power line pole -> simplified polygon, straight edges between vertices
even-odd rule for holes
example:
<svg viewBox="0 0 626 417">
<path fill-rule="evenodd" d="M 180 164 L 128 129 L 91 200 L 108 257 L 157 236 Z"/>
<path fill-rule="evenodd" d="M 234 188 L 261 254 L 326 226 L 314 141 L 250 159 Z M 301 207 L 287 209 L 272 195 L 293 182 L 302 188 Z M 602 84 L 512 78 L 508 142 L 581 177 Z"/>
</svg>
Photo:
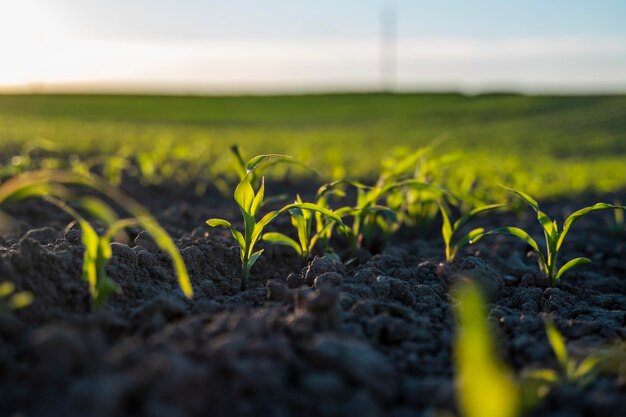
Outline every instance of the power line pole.
<svg viewBox="0 0 626 417">
<path fill-rule="evenodd" d="M 397 18 L 397 12 L 395 6 L 391 4 L 381 7 L 380 22 L 380 79 L 382 91 L 391 92 L 395 90 L 396 78 Z"/>
</svg>

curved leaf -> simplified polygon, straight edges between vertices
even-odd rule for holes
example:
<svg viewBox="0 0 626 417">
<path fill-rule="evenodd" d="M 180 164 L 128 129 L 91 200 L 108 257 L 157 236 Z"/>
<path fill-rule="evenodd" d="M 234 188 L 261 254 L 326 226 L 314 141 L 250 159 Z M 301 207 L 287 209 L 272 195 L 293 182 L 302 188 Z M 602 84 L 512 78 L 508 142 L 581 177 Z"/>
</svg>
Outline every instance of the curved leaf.
<svg viewBox="0 0 626 417">
<path fill-rule="evenodd" d="M 486 205 L 475 208 L 468 213 L 459 218 L 454 224 L 453 227 L 454 230 L 457 230 L 463 225 L 470 220 L 475 216 L 482 213 L 500 208 L 507 207 L 507 204 L 489 204 L 491 205 Z"/>
<path fill-rule="evenodd" d="M 591 356 L 587 357 L 580 362 L 574 371 L 572 376 L 574 380 L 578 380 L 586 377 L 596 371 L 598 366 L 601 362 L 601 358 L 597 356 Z"/>
<path fill-rule="evenodd" d="M 460 301 L 455 307 L 455 314 L 458 325 L 457 333 L 453 348 L 454 362 L 456 370 L 456 379 L 458 390 L 458 403 L 462 415 L 466 417 L 513 417 L 518 416 L 520 399 L 518 387 L 515 381 L 513 372 L 503 363 L 498 358 L 488 323 L 485 303 L 478 288 L 472 284 L 460 288 L 457 292 Z"/>
<path fill-rule="evenodd" d="M 536 200 L 535 200 L 529 195 L 523 192 L 501 185 L 502 188 L 506 189 L 506 190 L 514 193 L 520 197 L 536 211 L 539 211 L 539 206 Z"/>
<path fill-rule="evenodd" d="M 8 296 L 14 292 L 15 290 L 15 286 L 13 282 L 9 281 L 2 281 L 4 282 L 0 282 L 0 298 L 3 298 Z"/>
<path fill-rule="evenodd" d="M 605 209 L 619 209 L 626 210 L 626 206 L 614 205 L 606 203 L 601 202 L 585 208 L 580 209 L 573 213 L 565 220 L 564 225 L 557 244 L 557 249 L 560 248 L 566 235 L 573 224 L 582 217 L 589 213 L 593 211 Z"/>
<path fill-rule="evenodd" d="M 438 201 L 439 207 L 442 217 L 442 228 L 441 230 L 443 239 L 446 247 L 446 251 L 449 251 L 449 246 L 452 238 L 453 232 L 453 228 L 448 215 L 446 207 L 444 205 L 445 203 L 441 201 Z"/>
<path fill-rule="evenodd" d="M 523 377 L 526 378 L 541 380 L 547 382 L 556 382 L 559 378 L 559 373 L 552 369 L 533 369 L 523 372 Z"/>
<path fill-rule="evenodd" d="M 259 190 L 254 197 L 250 208 L 250 213 L 253 217 L 254 216 L 260 207 L 262 203 L 264 198 L 265 187 L 264 176 L 261 181 L 261 184 Z"/>
<path fill-rule="evenodd" d="M 298 243 L 293 239 L 281 233 L 273 232 L 265 233 L 262 238 L 263 240 L 272 244 L 287 246 L 292 247 L 300 255 L 302 255 L 302 249 Z"/>
<path fill-rule="evenodd" d="M 227 221 L 223 219 L 213 218 L 206 221 L 206 224 L 210 226 L 211 227 L 220 227 L 218 226 L 225 227 L 231 229 L 233 228 L 230 222 Z"/>
<path fill-rule="evenodd" d="M 250 238 L 251 246 L 248 250 L 252 250 L 252 246 L 256 243 L 261 236 L 261 234 L 266 226 L 281 213 L 281 210 L 276 210 L 268 213 L 255 224 L 251 233 Z"/>
<path fill-rule="evenodd" d="M 98 191 L 112 200 L 138 220 L 142 227 L 151 234 L 158 246 L 169 255 L 172 260 L 179 284 L 185 295 L 191 299 L 192 290 L 187 271 L 181 256 L 171 238 L 143 206 L 100 177 L 92 174 L 71 171 L 49 170 L 42 170 L 25 173 L 11 179 L 0 186 L 0 205 L 17 190 L 25 186 L 48 185 L 53 184 L 54 195 L 61 198 L 66 199 L 63 195 L 57 195 L 66 191 L 60 184 L 68 185 L 72 184 L 87 187 Z"/>
<path fill-rule="evenodd" d="M 246 178 L 240 181 L 235 190 L 234 194 L 234 198 L 236 202 L 244 213 L 250 214 L 251 210 L 252 203 L 255 197 L 254 191 L 247 176 Z"/>
<path fill-rule="evenodd" d="M 78 205 L 88 213 L 92 216 L 101 221 L 107 225 L 112 225 L 118 220 L 118 216 L 112 208 L 101 200 L 95 197 L 87 196 L 88 197 L 83 197 L 77 200 Z"/>
<path fill-rule="evenodd" d="M 278 159 L 282 160 L 292 158 L 288 155 L 278 154 L 265 154 L 263 155 L 258 155 L 252 158 L 247 162 L 246 167 L 246 172 L 249 173 L 255 169 L 264 161 L 274 160 Z"/>
<path fill-rule="evenodd" d="M 522 240 L 532 247 L 534 251 L 538 254 L 543 258 L 543 256 L 537 243 L 528 233 L 521 229 L 516 227 L 500 227 L 492 230 L 486 233 L 486 235 L 497 234 L 502 234 L 511 235 L 516 237 Z"/>
<path fill-rule="evenodd" d="M 228 228 L 235 239 L 238 243 L 243 252 L 245 245 L 245 241 L 243 235 L 232 226 L 231 223 L 223 219 L 212 218 L 206 221 L 206 224 L 212 227 L 224 227 Z"/>
<path fill-rule="evenodd" d="M 579 257 L 572 260 L 568 262 L 561 267 L 556 275 L 555 280 L 559 280 L 564 273 L 573 267 L 586 264 L 591 263 L 591 260 L 587 258 L 583 257 Z"/>
<path fill-rule="evenodd" d="M 554 324 L 551 320 L 547 319 L 545 322 L 545 328 L 547 337 L 550 344 L 554 352 L 556 357 L 560 364 L 562 369 L 566 370 L 568 366 L 569 359 L 566 346 L 565 340 Z"/>
<path fill-rule="evenodd" d="M 12 295 L 9 301 L 9 307 L 14 310 L 15 310 L 27 307 L 32 304 L 34 298 L 32 293 L 27 291 L 21 291 Z"/>
<path fill-rule="evenodd" d="M 136 218 L 140 224 L 152 237 L 159 248 L 169 255 L 172 261 L 176 275 L 178 279 L 179 285 L 184 294 L 188 298 L 193 298 L 193 291 L 186 267 L 183 259 L 174 242 L 167 232 L 150 216 L 140 216 Z"/>
<path fill-rule="evenodd" d="M 251 255 L 246 266 L 245 267 L 248 273 L 250 272 L 250 270 L 259 258 L 263 252 L 264 250 L 262 249 L 256 252 Z"/>
<path fill-rule="evenodd" d="M 477 228 L 472 230 L 463 236 L 455 245 L 456 248 L 461 248 L 469 244 L 474 244 L 479 240 L 485 235 L 484 228 Z"/>
</svg>

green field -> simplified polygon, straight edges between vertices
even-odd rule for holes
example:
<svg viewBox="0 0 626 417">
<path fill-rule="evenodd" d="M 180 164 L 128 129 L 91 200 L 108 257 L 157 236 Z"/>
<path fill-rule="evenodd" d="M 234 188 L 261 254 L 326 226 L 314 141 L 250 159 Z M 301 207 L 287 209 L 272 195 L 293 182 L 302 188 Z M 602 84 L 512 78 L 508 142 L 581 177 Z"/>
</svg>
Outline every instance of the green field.
<svg viewBox="0 0 626 417">
<path fill-rule="evenodd" d="M 149 155 L 157 169 L 170 160 L 184 161 L 170 170 L 183 170 L 185 165 L 195 174 L 209 169 L 214 176 L 229 168 L 229 145 L 239 144 L 247 154 L 275 152 L 293 155 L 331 178 L 349 177 L 353 178 L 376 177 L 382 158 L 393 154 L 395 148 L 415 149 L 436 141 L 442 141 L 429 156 L 434 162 L 444 155 L 450 156 L 447 163 L 437 162 L 439 181 L 477 183 L 488 188 L 499 180 L 539 196 L 554 195 L 589 190 L 608 191 L 626 187 L 626 96 L 568 97 L 501 95 L 466 96 L 451 94 L 338 94 L 325 95 L 250 97 L 193 97 L 81 95 L 67 96 L 0 96 L 0 143 L 2 147 L 1 163 L 6 167 L 14 156 L 42 146 L 61 159 L 74 155 L 73 159 L 99 156 L 120 155 L 126 158 Z M 43 166 L 54 164 L 48 159 Z"/>
</svg>

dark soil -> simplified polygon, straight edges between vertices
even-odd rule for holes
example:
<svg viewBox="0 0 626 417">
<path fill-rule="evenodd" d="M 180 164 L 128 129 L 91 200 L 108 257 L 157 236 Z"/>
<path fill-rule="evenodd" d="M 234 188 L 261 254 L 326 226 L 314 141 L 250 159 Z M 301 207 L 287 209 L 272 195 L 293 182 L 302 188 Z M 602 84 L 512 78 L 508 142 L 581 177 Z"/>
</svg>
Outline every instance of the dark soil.
<svg viewBox="0 0 626 417">
<path fill-rule="evenodd" d="M 533 366 L 558 368 L 546 338 L 542 319 L 549 315 L 567 339 L 570 352 L 584 352 L 626 340 L 626 234 L 610 230 L 611 213 L 595 213 L 577 223 L 564 247 L 565 259 L 586 255 L 595 261 L 590 265 L 570 271 L 556 288 L 548 288 L 522 243 L 507 237 L 488 237 L 463 252 L 453 267 L 438 268 L 444 249 L 437 231 L 401 230 L 380 254 L 363 251 L 348 266 L 327 257 L 315 259 L 303 268 L 296 254 L 285 248 L 269 247 L 254 268 L 247 291 L 240 291 L 238 250 L 227 232 L 203 225 L 206 218 L 219 216 L 237 220 L 234 202 L 216 195 L 196 197 L 191 188 L 169 187 L 144 188 L 129 184 L 126 191 L 146 204 L 176 239 L 192 278 L 196 299 L 186 300 L 177 286 L 168 258 L 158 251 L 148 236 L 135 229 L 126 243 L 113 243 L 113 257 L 107 270 L 124 292 L 111 298 L 103 310 L 92 314 L 87 285 L 81 278 L 82 249 L 79 230 L 64 215 L 45 203 L 34 199 L 11 207 L 8 212 L 19 221 L 19 232 L 0 235 L 0 278 L 34 294 L 34 305 L 14 313 L 0 313 L 0 416 L 278 416 L 433 416 L 436 410 L 455 410 L 451 351 L 455 325 L 448 286 L 459 269 L 485 283 L 492 297 L 489 314 L 503 359 L 518 371 Z M 553 390 L 531 416 L 623 416 L 626 409 L 626 380 L 608 372 L 583 389 L 568 384 Z M 521 218 L 511 213 L 498 214 L 482 221 L 486 226 L 517 225 L 538 232 L 533 215 L 525 211 Z M 546 212 L 559 216 L 594 201 L 614 201 L 616 196 L 591 196 L 545 205 Z M 287 216 L 274 227 L 290 232 Z M 273 189 L 290 193 L 297 186 L 285 184 Z"/>
</svg>

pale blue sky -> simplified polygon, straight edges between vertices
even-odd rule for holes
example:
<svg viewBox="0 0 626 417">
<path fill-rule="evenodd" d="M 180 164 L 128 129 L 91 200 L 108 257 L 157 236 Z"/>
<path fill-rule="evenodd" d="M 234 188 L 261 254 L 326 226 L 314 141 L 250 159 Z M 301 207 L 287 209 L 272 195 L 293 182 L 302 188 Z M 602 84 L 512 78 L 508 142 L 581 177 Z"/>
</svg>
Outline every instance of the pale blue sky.
<svg viewBox="0 0 626 417">
<path fill-rule="evenodd" d="M 383 7 L 392 5 L 397 13 L 396 89 L 456 89 L 466 91 L 509 89 L 525 91 L 626 91 L 626 0 L 427 1 L 417 0 L 320 0 L 316 1 L 256 0 L 203 1 L 199 0 L 107 0 L 0 0 L 0 59 L 6 65 L 0 66 L 0 86 L 83 86 L 175 90 L 194 92 L 299 89 L 375 89 L 380 87 L 380 14 Z"/>
<path fill-rule="evenodd" d="M 376 36 L 380 9 L 386 5 L 394 5 L 399 15 L 399 33 L 403 36 L 473 36 L 488 37 L 560 35 L 626 35 L 626 0 L 534 0 L 516 1 L 472 0 L 442 1 L 404 0 L 388 1 L 366 0 L 324 0 L 312 1 L 290 0 L 241 0 L 219 1 L 195 0 L 107 0 L 46 0 L 41 3 L 52 12 L 64 18 L 64 22 L 78 32 L 90 36 L 104 37 L 193 38 L 242 38 L 255 37 L 270 38 L 293 37 L 359 37 Z"/>
</svg>

